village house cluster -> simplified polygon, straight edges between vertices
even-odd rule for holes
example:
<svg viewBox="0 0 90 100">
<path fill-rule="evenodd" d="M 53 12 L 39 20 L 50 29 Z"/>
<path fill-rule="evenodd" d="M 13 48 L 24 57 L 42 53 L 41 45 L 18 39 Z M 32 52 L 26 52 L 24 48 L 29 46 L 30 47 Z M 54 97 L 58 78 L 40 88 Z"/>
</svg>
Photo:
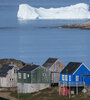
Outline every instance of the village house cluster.
<svg viewBox="0 0 90 100">
<path fill-rule="evenodd" d="M 48 87 L 56 85 L 59 85 L 59 92 L 62 94 L 68 94 L 73 91 L 76 92 L 81 90 L 82 89 L 87 88 L 89 92 L 90 86 L 90 70 L 84 63 L 78 62 L 72 62 L 68 63 L 65 67 L 64 65 L 59 59 L 55 58 L 48 58 L 42 66 L 37 65 L 33 64 L 27 64 L 23 66 L 20 69 L 14 64 L 13 63 L 4 65 L 0 68 L 0 87 L 8 88 L 17 87 L 18 91 L 18 93 L 30 93 L 38 91 L 42 89 L 48 88 Z"/>
</svg>

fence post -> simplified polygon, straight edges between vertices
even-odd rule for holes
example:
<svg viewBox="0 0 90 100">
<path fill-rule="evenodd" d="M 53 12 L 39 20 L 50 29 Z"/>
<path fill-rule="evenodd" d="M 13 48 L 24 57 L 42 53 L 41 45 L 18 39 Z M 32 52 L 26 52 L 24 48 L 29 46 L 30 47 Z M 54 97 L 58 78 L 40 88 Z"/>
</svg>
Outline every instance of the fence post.
<svg viewBox="0 0 90 100">
<path fill-rule="evenodd" d="M 78 96 L 78 82 L 76 82 L 76 93 Z"/>
<path fill-rule="evenodd" d="M 70 85 L 70 81 L 69 83 L 69 98 L 71 98 L 71 94 Z"/>
<path fill-rule="evenodd" d="M 63 97 L 64 95 L 64 81 L 63 83 Z"/>
<path fill-rule="evenodd" d="M 60 80 L 59 83 L 59 96 L 61 93 L 61 89 Z"/>
</svg>

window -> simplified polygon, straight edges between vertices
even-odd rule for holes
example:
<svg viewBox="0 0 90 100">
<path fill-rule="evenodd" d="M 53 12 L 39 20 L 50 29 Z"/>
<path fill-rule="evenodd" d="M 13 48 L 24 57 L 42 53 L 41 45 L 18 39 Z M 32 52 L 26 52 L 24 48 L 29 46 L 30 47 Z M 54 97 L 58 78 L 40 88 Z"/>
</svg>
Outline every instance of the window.
<svg viewBox="0 0 90 100">
<path fill-rule="evenodd" d="M 13 81 L 13 78 L 10 78 L 10 81 Z"/>
<path fill-rule="evenodd" d="M 23 73 L 23 78 L 26 79 L 26 73 Z"/>
<path fill-rule="evenodd" d="M 14 73 L 17 73 L 17 69 L 14 69 Z"/>
<path fill-rule="evenodd" d="M 46 75 L 46 73 L 43 73 L 44 78 Z"/>
<path fill-rule="evenodd" d="M 27 74 L 27 77 L 29 77 L 29 74 Z"/>
<path fill-rule="evenodd" d="M 71 75 L 69 75 L 69 81 L 71 81 Z"/>
<path fill-rule="evenodd" d="M 21 73 L 18 73 L 18 76 L 20 80 L 21 78 Z"/>
<path fill-rule="evenodd" d="M 67 75 L 65 75 L 65 81 L 69 80 L 68 79 Z"/>
<path fill-rule="evenodd" d="M 79 76 L 76 76 L 76 81 L 79 81 Z"/>
<path fill-rule="evenodd" d="M 64 75 L 62 75 L 62 79 L 64 82 Z"/>
</svg>

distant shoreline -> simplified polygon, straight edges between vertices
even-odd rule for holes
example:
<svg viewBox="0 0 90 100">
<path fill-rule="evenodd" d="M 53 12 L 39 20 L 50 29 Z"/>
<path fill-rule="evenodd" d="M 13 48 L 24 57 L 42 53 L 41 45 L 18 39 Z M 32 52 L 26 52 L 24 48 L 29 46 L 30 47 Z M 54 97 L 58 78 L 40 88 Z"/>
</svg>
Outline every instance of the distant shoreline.
<svg viewBox="0 0 90 100">
<path fill-rule="evenodd" d="M 75 28 L 86 29 L 90 30 L 90 21 L 87 22 L 82 24 L 71 24 L 63 25 L 60 27 L 65 28 Z"/>
</svg>

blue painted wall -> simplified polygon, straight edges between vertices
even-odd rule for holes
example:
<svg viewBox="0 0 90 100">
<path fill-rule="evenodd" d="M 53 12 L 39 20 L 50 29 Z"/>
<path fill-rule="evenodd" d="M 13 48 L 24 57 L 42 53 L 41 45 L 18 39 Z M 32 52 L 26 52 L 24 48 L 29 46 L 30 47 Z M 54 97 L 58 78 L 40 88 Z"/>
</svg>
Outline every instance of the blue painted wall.
<svg viewBox="0 0 90 100">
<path fill-rule="evenodd" d="M 76 76 L 80 77 L 79 78 L 78 82 L 81 82 L 81 75 L 71 75 L 67 74 L 60 74 L 60 81 L 67 82 L 72 82 L 76 82 Z M 67 75 L 67 81 L 66 81 L 65 76 Z M 62 77 L 64 75 L 64 79 L 63 81 Z M 71 76 L 71 81 L 70 79 Z"/>
<path fill-rule="evenodd" d="M 87 66 L 86 68 L 84 64 L 82 64 L 80 68 L 73 74 L 76 75 L 85 75 L 90 74 L 90 72 L 87 68 Z"/>
<path fill-rule="evenodd" d="M 68 82 L 66 83 L 71 82 L 76 82 L 76 76 L 80 77 L 79 78 L 78 83 L 80 83 L 84 82 L 88 85 L 90 85 L 90 77 L 86 76 L 87 77 L 83 77 L 83 75 L 88 75 L 89 74 L 90 76 L 90 72 L 88 68 L 83 64 L 81 66 L 73 75 L 65 74 L 60 74 L 60 81 L 63 82 Z M 62 75 L 64 75 L 64 80 L 62 79 Z M 69 80 L 69 76 L 71 76 L 71 81 Z M 65 77 L 67 75 L 67 79 L 66 81 Z"/>
</svg>

